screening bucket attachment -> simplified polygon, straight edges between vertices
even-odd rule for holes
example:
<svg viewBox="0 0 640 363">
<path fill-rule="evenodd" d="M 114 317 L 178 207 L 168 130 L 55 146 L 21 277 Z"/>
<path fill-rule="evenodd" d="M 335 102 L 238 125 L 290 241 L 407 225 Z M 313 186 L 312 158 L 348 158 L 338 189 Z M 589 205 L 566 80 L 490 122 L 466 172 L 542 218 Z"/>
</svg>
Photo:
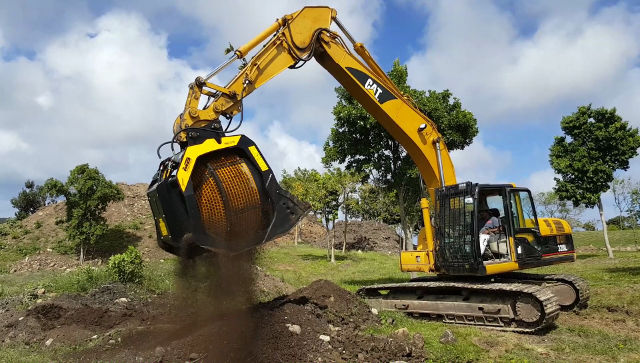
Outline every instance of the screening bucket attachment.
<svg viewBox="0 0 640 363">
<path fill-rule="evenodd" d="M 190 257 L 208 250 L 227 253 L 238 253 L 255 247 L 288 232 L 309 209 L 308 205 L 281 188 L 272 170 L 268 165 L 254 142 L 244 135 L 220 136 L 212 138 L 190 138 L 189 145 L 182 152 L 162 161 L 148 189 L 147 194 L 155 221 L 158 243 L 160 247 L 173 254 Z"/>
</svg>

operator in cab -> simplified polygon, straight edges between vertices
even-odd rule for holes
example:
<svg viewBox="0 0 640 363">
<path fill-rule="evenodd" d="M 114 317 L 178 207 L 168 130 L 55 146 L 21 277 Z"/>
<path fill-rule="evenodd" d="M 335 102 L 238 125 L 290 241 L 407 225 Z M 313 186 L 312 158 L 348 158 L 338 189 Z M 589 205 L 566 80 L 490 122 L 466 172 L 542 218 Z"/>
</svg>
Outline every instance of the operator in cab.
<svg viewBox="0 0 640 363">
<path fill-rule="evenodd" d="M 490 209 L 484 209 L 479 212 L 480 219 L 480 223 L 484 226 L 479 230 L 479 236 L 481 256 L 483 254 L 488 244 L 491 235 L 496 232 L 500 225 L 500 221 Z"/>
</svg>

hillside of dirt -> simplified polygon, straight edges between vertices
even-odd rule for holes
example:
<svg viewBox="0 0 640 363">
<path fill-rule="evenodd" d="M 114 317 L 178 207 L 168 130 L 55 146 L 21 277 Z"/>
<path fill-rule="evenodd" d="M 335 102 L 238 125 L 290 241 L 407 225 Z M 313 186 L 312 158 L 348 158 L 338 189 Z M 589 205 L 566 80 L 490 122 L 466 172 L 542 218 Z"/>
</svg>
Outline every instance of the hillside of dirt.
<svg viewBox="0 0 640 363">
<path fill-rule="evenodd" d="M 154 223 L 146 195 L 147 184 L 130 184 L 118 183 L 119 188 L 124 192 L 124 200 L 110 204 L 104 214 L 110 227 L 106 236 L 109 248 L 103 251 L 88 250 L 89 264 L 100 265 L 111 255 L 124 251 L 128 245 L 134 245 L 142 252 L 143 258 L 148 261 L 168 258 L 172 256 L 157 246 Z M 63 230 L 66 210 L 64 201 L 42 208 L 22 221 L 21 233 L 17 236 L 6 238 L 6 243 L 32 246 L 38 252 L 12 264 L 7 271 L 11 273 L 27 271 L 52 270 L 63 271 L 76 268 L 79 263 L 74 253 L 60 253 L 60 246 L 70 245 Z M 347 240 L 347 250 L 375 251 L 393 253 L 399 251 L 399 237 L 391 226 L 369 221 L 350 221 L 348 225 Z M 326 249 L 326 230 L 314 215 L 308 215 L 299 222 L 299 242 Z M 291 244 L 294 239 L 294 229 L 287 234 L 265 245 Z M 336 248 L 342 248 L 343 222 L 337 222 L 336 227 Z"/>
</svg>

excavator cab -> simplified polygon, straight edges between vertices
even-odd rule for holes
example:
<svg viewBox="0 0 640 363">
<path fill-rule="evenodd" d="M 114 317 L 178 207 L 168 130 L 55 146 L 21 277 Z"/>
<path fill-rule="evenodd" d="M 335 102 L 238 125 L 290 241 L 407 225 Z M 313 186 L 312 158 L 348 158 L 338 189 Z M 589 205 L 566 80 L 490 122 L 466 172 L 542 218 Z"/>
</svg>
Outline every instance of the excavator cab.
<svg viewBox="0 0 640 363">
<path fill-rule="evenodd" d="M 472 275 L 488 275 L 564 262 L 575 261 L 575 254 L 570 227 L 564 220 L 537 217 L 535 206 L 531 193 L 528 189 L 515 187 L 511 184 L 475 184 L 469 182 L 436 189 L 436 204 L 434 229 L 435 269 L 437 273 Z"/>
</svg>

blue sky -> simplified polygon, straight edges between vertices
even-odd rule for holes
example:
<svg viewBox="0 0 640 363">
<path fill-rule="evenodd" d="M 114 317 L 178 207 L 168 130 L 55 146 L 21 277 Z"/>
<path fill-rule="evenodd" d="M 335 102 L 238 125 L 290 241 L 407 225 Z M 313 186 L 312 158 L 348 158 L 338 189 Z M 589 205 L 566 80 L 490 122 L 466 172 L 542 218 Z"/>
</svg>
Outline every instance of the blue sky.
<svg viewBox="0 0 640 363">
<path fill-rule="evenodd" d="M 296 11 L 305 1 L 174 2 L 170 1 L 34 1 L 0 2 L 0 148 L 0 216 L 14 215 L 8 199 L 16 195 L 27 177 L 40 183 L 49 177 L 64 178 L 75 165 L 86 162 L 98 167 L 112 180 L 130 183 L 147 182 L 157 166 L 154 147 L 169 138 L 174 118 L 181 110 L 189 83 L 224 60 L 222 51 L 229 42 L 239 47 L 280 16 Z M 409 66 L 409 82 L 414 88 L 442 90 L 448 87 L 478 119 L 480 132 L 472 147 L 452 154 L 459 180 L 486 182 L 513 182 L 531 187 L 536 192 L 553 188 L 553 174 L 548 163 L 548 148 L 560 131 L 559 120 L 583 104 L 618 108 L 620 114 L 634 126 L 640 126 L 640 1 L 408 1 L 360 1 L 328 2 L 357 40 L 364 42 L 385 71 L 396 58 Z M 319 65 L 310 63 L 300 70 L 285 72 L 245 100 L 246 122 L 242 131 L 256 140 L 274 169 L 321 168 L 322 144 L 332 124 L 331 109 L 336 100 L 332 89 L 338 84 Z M 636 158 L 626 176 L 640 178 L 640 159 Z M 232 74 L 226 73 L 216 80 L 224 84 Z"/>
</svg>

